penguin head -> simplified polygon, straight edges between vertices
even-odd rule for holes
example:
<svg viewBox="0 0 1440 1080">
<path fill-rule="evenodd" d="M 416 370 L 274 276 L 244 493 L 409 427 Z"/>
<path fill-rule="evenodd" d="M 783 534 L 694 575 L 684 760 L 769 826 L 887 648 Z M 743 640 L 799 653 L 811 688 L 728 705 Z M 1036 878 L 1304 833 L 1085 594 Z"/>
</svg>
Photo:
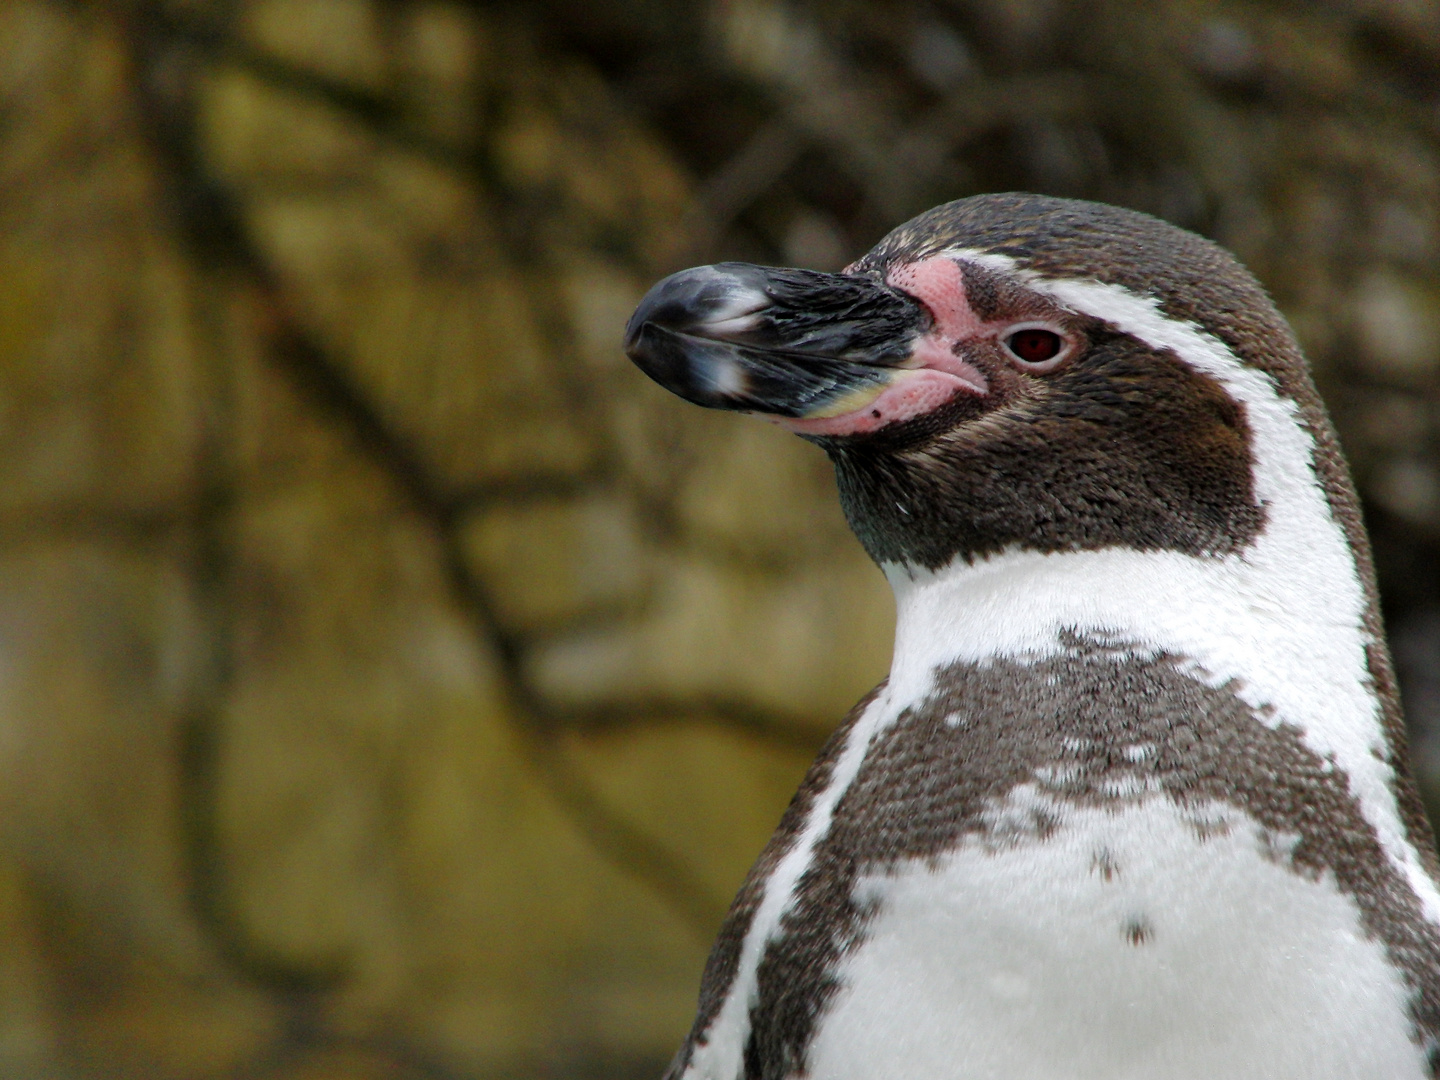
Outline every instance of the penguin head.
<svg viewBox="0 0 1440 1080">
<path fill-rule="evenodd" d="M 1265 526 L 1266 506 L 1256 487 L 1258 445 L 1251 408 L 1232 373 L 1259 377 L 1295 407 L 1291 423 L 1326 425 L 1293 335 L 1258 283 L 1231 255 L 1209 241 L 1141 213 L 1086 202 L 1013 194 L 979 196 L 940 206 L 901 226 L 839 275 L 728 262 L 684 271 L 660 281 L 641 302 L 626 329 L 625 350 L 646 373 L 680 396 L 699 405 L 761 414 L 822 446 L 834 462 L 844 509 L 853 528 L 877 563 L 932 570 L 1014 549 L 1054 552 L 1121 547 L 1220 557 L 1244 548 Z"/>
</svg>

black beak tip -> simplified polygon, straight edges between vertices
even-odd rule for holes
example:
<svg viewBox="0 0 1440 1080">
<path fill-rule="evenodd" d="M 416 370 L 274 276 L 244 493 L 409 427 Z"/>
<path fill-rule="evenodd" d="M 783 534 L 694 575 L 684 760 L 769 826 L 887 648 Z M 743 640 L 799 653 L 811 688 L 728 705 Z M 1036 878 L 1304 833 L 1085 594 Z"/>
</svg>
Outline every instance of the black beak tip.
<svg viewBox="0 0 1440 1080">
<path fill-rule="evenodd" d="M 739 263 L 721 263 L 682 270 L 659 281 L 647 292 L 629 321 L 626 330 L 627 343 L 638 334 L 640 326 L 647 322 L 682 332 L 700 327 L 713 320 L 763 308 L 769 305 L 771 299 L 764 293 L 764 269 Z"/>
<path fill-rule="evenodd" d="M 638 310 L 627 325 L 624 346 L 627 356 L 646 374 L 674 392 L 673 370 L 681 357 L 671 341 L 665 340 L 671 336 L 658 330 L 653 323 L 642 317 L 642 312 Z"/>
<path fill-rule="evenodd" d="M 628 320 L 624 330 L 623 343 L 624 352 L 632 361 L 639 362 L 637 355 L 643 328 L 647 319 L 645 304 L 643 300 Z"/>
<path fill-rule="evenodd" d="M 675 393 L 685 380 L 677 377 L 689 367 L 683 355 L 684 347 L 677 336 L 698 331 L 702 337 L 705 324 L 738 308 L 754 309 L 769 303 L 763 292 L 763 272 L 742 263 L 689 268 L 670 275 L 655 284 L 645 295 L 626 324 L 624 335 L 624 349 L 632 362 Z"/>
<path fill-rule="evenodd" d="M 632 335 L 627 328 L 626 353 L 639 369 L 663 388 L 692 403 L 710 408 L 740 408 L 725 388 L 716 384 L 715 372 L 735 366 L 728 356 L 729 347 L 723 343 L 687 337 L 652 321 L 640 320 Z"/>
</svg>

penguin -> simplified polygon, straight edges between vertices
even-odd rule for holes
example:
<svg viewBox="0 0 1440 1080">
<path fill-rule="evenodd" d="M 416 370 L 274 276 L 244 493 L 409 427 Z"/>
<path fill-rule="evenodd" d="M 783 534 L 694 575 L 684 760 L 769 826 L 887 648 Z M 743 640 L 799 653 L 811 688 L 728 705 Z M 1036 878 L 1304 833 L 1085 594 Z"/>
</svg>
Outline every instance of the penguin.
<svg viewBox="0 0 1440 1080">
<path fill-rule="evenodd" d="M 823 749 L 736 897 L 702 976 L 697 1017 L 665 1080 L 1162 1080 L 1207 1076 L 1238 1080 L 1435 1078 L 1440 1067 L 1440 896 L 1434 840 L 1406 762 L 1405 734 L 1355 489 L 1293 333 L 1257 281 L 1221 246 L 1145 214 L 1099 204 L 1016 193 L 962 198 L 915 217 L 838 275 L 729 262 L 682 271 L 654 285 L 625 328 L 625 351 L 646 374 L 691 403 L 768 417 L 825 449 L 849 524 L 893 586 L 898 620 L 889 677 L 855 707 Z"/>
</svg>

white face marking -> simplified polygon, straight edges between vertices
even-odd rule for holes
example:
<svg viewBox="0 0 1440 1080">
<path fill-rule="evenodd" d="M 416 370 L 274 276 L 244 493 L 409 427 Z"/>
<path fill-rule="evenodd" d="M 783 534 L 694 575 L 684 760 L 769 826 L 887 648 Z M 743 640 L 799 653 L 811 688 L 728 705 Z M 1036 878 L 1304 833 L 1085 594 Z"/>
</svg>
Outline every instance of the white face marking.
<svg viewBox="0 0 1440 1080">
<path fill-rule="evenodd" d="M 1161 796 L 1121 810 L 1068 808 L 1020 787 L 991 812 L 995 820 L 1031 821 L 1037 808 L 1061 819 L 1060 830 L 1043 842 L 1002 845 L 975 837 L 933 864 L 918 862 L 861 880 L 856 893 L 880 904 L 864 944 L 839 964 L 840 991 L 824 1014 L 809 1053 L 810 1075 L 818 1080 L 1010 1080 L 1062 1077 L 1084 1080 L 1185 1080 L 1202 1075 L 1237 1080 L 1351 1080 L 1362 1077 L 1419 1078 L 1427 1075 L 1422 1049 L 1410 1039 L 1405 988 L 1379 943 L 1356 933 L 1357 911 L 1328 875 L 1315 880 L 1293 873 L 1265 850 L 1268 840 L 1248 817 L 1226 806 L 1205 807 L 1205 840 L 1188 813 Z"/>
</svg>

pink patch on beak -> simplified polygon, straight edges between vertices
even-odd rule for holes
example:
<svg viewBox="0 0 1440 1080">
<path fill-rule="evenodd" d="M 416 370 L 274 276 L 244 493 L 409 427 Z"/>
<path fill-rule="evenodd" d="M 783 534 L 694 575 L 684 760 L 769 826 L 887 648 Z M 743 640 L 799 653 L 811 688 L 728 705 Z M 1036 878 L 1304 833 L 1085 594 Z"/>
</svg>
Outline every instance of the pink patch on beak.
<svg viewBox="0 0 1440 1080">
<path fill-rule="evenodd" d="M 841 435 L 865 433 L 933 411 L 962 393 L 983 397 L 989 393 L 988 382 L 980 371 L 957 355 L 958 342 L 979 332 L 983 325 L 968 305 L 960 266 L 951 258 L 939 256 L 895 267 L 887 274 L 887 283 L 924 303 L 932 317 L 932 328 L 916 341 L 912 354 L 881 393 L 863 407 L 834 417 L 809 419 L 777 419 L 781 424 L 800 434 Z"/>
</svg>

